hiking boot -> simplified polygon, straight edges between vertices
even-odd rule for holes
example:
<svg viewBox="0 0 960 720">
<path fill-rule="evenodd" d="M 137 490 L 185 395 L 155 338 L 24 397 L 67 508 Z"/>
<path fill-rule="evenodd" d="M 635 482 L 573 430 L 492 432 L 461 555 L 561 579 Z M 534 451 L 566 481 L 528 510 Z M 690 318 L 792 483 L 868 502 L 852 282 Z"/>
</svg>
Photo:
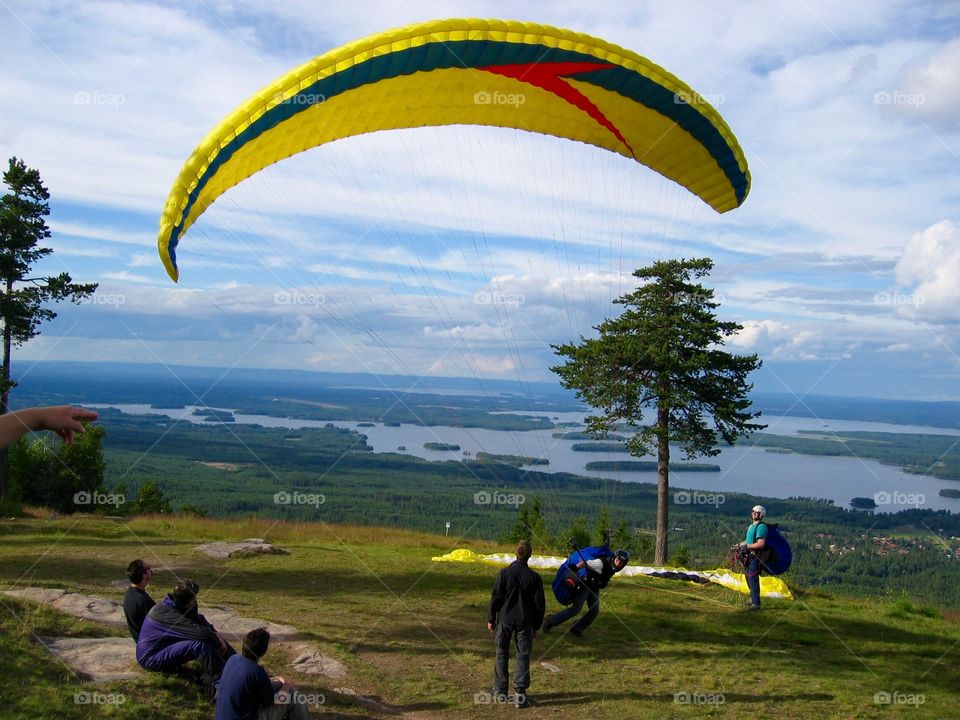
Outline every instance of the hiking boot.
<svg viewBox="0 0 960 720">
<path fill-rule="evenodd" d="M 525 709 L 531 707 L 532 704 L 529 699 L 525 692 L 517 692 L 515 696 L 512 696 L 512 701 L 516 708 L 521 709 Z"/>
<path fill-rule="evenodd" d="M 756 604 L 748 603 L 746 607 L 747 611 L 759 611 L 761 608 L 761 606 Z"/>
<path fill-rule="evenodd" d="M 575 637 L 579 638 L 583 636 L 583 631 L 578 629 L 574 627 L 569 630 L 569 634 L 574 636 Z"/>
<path fill-rule="evenodd" d="M 549 620 L 543 622 L 543 624 L 541 629 L 544 634 L 548 634 L 550 633 L 553 626 L 550 624 Z"/>
</svg>

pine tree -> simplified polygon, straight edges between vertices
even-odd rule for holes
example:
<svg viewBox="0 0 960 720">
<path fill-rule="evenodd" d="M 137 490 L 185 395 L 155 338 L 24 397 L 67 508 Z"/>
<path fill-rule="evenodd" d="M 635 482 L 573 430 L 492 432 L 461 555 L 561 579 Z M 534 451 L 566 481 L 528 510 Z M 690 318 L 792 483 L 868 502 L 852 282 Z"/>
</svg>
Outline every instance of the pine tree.
<svg viewBox="0 0 960 720">
<path fill-rule="evenodd" d="M 525 539 L 530 541 L 531 535 L 530 513 L 525 503 L 519 506 L 518 518 L 511 533 L 510 538 L 511 542 L 515 543 Z"/>
<path fill-rule="evenodd" d="M 155 480 L 146 480 L 141 485 L 133 506 L 133 512 L 140 514 L 171 513 L 171 507 L 169 501 L 163 494 Z"/>
<path fill-rule="evenodd" d="M 632 273 L 644 284 L 614 301 L 626 308 L 618 318 L 604 320 L 597 328 L 599 337 L 553 347 L 558 355 L 568 360 L 554 369 L 564 387 L 576 389 L 578 396 L 599 412 L 587 418 L 588 431 L 603 438 L 619 425 L 624 425 L 633 433 L 626 445 L 631 454 L 639 458 L 656 449 L 658 466 L 657 534 L 654 563 L 667 563 L 668 506 L 670 442 L 680 443 L 688 458 L 717 455 L 719 438 L 731 445 L 737 438 L 765 426 L 749 422 L 760 414 L 750 412 L 748 374 L 762 365 L 757 355 L 734 355 L 721 350 L 725 339 L 743 328 L 738 323 L 718 321 L 713 291 L 696 282 L 713 268 L 710 258 L 660 261 Z M 647 411 L 655 415 L 652 424 L 642 424 Z M 707 417 L 713 421 L 713 428 L 706 424 Z"/>
<path fill-rule="evenodd" d="M 530 520 L 530 540 L 534 547 L 536 553 L 536 548 L 542 548 L 544 551 L 552 546 L 552 540 L 546 526 L 546 521 L 543 514 L 540 496 L 536 496 L 533 501 L 529 516 Z"/>
<path fill-rule="evenodd" d="M 595 545 L 601 545 L 609 544 L 612 531 L 610 515 L 608 507 L 604 504 L 599 510 L 597 525 L 595 531 Z"/>
<path fill-rule="evenodd" d="M 0 320 L 3 324 L 3 348 L 0 369 L 0 415 L 9 410 L 9 392 L 16 384 L 11 378 L 10 360 L 12 347 L 19 346 L 39 334 L 40 324 L 56 317 L 56 313 L 44 304 L 69 300 L 77 304 L 94 292 L 98 284 L 75 284 L 67 272 L 48 277 L 30 277 L 34 264 L 54 251 L 38 245 L 51 235 L 45 219 L 49 212 L 49 192 L 43 184 L 38 170 L 26 167 L 23 161 L 12 157 L 2 179 L 11 191 L 0 198 Z M 6 493 L 7 458 L 6 449 L 0 452 L 0 497 Z"/>
</svg>

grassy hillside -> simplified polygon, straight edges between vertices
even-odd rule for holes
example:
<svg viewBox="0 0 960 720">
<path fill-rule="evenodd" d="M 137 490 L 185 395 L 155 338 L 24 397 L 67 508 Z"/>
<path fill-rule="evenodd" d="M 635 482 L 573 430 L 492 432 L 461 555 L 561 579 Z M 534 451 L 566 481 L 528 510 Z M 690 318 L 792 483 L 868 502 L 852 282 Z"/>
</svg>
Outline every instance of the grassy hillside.
<svg viewBox="0 0 960 720">
<path fill-rule="evenodd" d="M 327 698 L 325 718 L 390 717 L 351 700 L 351 693 L 374 698 L 411 718 L 511 717 L 517 710 L 475 703 L 475 694 L 490 690 L 493 641 L 484 626 L 494 567 L 431 563 L 430 557 L 454 548 L 456 539 L 382 528 L 313 524 L 291 524 L 270 520 L 221 520 L 168 517 L 118 521 L 74 516 L 66 519 L 0 520 L 0 582 L 4 588 L 23 586 L 55 587 L 120 597 L 112 585 L 130 559 L 144 556 L 158 569 L 150 590 L 156 599 L 179 577 L 193 577 L 201 583 L 201 604 L 227 605 L 245 615 L 291 624 L 349 667 L 346 680 L 303 683 Z M 604 594 L 601 616 L 581 640 L 557 630 L 535 641 L 532 696 L 538 705 L 522 713 L 531 718 L 769 717 L 790 718 L 956 718 L 960 689 L 960 623 L 956 614 L 915 605 L 897 596 L 878 602 L 806 592 L 793 602 L 768 601 L 760 614 L 740 610 L 741 597 L 723 589 L 669 581 L 615 580 Z M 75 695 L 95 689 L 75 679 L 36 643 L 36 636 L 123 634 L 3 597 L 0 620 L 0 717 L 61 718 L 109 717 L 194 719 L 212 717 L 212 711 L 183 680 L 150 675 L 138 681 L 97 686 L 98 693 L 124 695 L 124 704 L 91 706 L 75 703 Z M 238 539 L 261 536 L 290 550 L 290 555 L 220 561 L 198 554 L 192 547 L 202 541 Z M 282 657 L 267 655 L 267 665 L 288 675 Z M 497 546 L 471 542 L 472 549 L 491 551 Z"/>
</svg>

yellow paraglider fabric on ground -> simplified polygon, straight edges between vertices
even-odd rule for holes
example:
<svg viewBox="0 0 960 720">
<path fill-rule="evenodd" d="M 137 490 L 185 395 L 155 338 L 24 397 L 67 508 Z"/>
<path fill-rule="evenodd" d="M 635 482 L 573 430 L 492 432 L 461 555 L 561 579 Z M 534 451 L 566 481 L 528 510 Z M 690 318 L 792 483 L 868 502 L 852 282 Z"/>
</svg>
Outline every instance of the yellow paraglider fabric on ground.
<svg viewBox="0 0 960 720">
<path fill-rule="evenodd" d="M 381 130 L 460 124 L 514 128 L 580 141 L 632 158 L 688 189 L 720 213 L 740 206 L 749 191 L 750 176 L 741 147 L 717 111 L 682 81 L 637 53 L 586 35 L 537 24 L 497 20 L 459 19 L 427 22 L 374 35 L 326 53 L 285 74 L 246 101 L 204 138 L 184 165 L 169 194 L 161 217 L 158 250 L 170 277 L 177 280 L 176 248 L 183 234 L 222 193 L 273 163 L 331 141 Z"/>
<path fill-rule="evenodd" d="M 712 571 L 697 571 L 679 570 L 682 572 L 697 573 L 711 582 L 718 584 L 746 595 L 750 595 L 744 574 L 736 573 L 724 568 L 720 568 Z M 787 585 L 778 577 L 767 575 L 760 575 L 760 591 L 761 597 L 788 599 L 793 600 L 794 596 Z"/>
<path fill-rule="evenodd" d="M 663 579 L 675 579 L 698 583 L 708 582 L 718 584 L 746 595 L 750 593 L 744 575 L 722 568 L 711 570 L 691 570 L 683 568 L 629 565 L 613 577 L 655 577 Z M 505 566 L 513 562 L 516 556 L 506 553 L 482 555 L 466 549 L 457 549 L 443 556 L 431 557 L 432 561 L 441 562 L 458 562 L 481 563 L 500 566 Z M 761 576 L 761 597 L 785 599 L 793 600 L 794 596 L 787 585 L 780 578 L 772 576 Z M 558 569 L 565 558 L 533 555 L 528 564 L 535 569 Z"/>
<path fill-rule="evenodd" d="M 479 562 L 484 557 L 467 549 L 458 549 L 444 555 L 431 557 L 431 560 L 437 562 Z"/>
</svg>

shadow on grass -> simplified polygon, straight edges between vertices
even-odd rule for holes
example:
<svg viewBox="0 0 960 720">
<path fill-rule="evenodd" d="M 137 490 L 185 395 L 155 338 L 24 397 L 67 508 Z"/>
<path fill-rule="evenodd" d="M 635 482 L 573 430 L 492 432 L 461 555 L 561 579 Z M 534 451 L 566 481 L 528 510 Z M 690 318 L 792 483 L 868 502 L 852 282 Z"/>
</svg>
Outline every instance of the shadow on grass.
<svg viewBox="0 0 960 720">
<path fill-rule="evenodd" d="M 672 694 L 633 692 L 603 692 L 572 691 L 553 693 L 531 693 L 531 697 L 537 706 L 547 707 L 575 705 L 614 701 L 627 701 L 669 703 L 676 703 L 676 696 Z M 798 702 L 828 702 L 836 700 L 834 695 L 823 693 L 763 694 L 715 693 L 723 698 L 722 704 L 739 703 Z"/>
<path fill-rule="evenodd" d="M 465 653 L 492 658 L 494 644 L 486 628 L 486 606 L 496 569 L 413 561 L 389 553 L 383 558 L 354 548 L 276 557 L 221 561 L 197 557 L 198 567 L 189 571 L 202 586 L 201 605 L 227 605 L 242 613 L 296 626 L 305 637 L 327 642 L 352 653 L 434 656 Z M 878 614 L 864 619 L 838 607 L 819 607 L 812 597 L 795 605 L 775 604 L 761 613 L 738 612 L 731 607 L 677 602 L 673 597 L 635 593 L 614 586 L 603 593 L 600 616 L 584 637 L 576 640 L 564 634 L 538 635 L 533 651 L 538 660 L 682 662 L 686 672 L 698 656 L 732 669 L 747 656 L 802 664 L 804 675 L 833 680 L 843 676 L 858 681 L 868 672 L 882 684 L 915 678 L 954 694 L 955 674 L 929 671 L 938 661 L 943 668 L 956 666 L 955 637 L 925 631 L 922 623 L 909 630 Z M 75 589 L 122 578 L 127 556 L 111 561 L 86 556 L 79 563 L 66 546 L 61 554 L 0 557 L 0 590 L 30 569 L 20 586 L 28 584 Z M 157 600 L 171 588 L 155 583 L 149 590 Z M 119 599 L 122 593 L 103 590 L 96 594 Z M 264 604 L 264 592 L 277 600 Z M 195 561 L 189 556 L 172 562 Z M 550 613 L 560 609 L 550 601 Z M 353 619 L 344 625 L 344 613 Z M 104 552 L 114 543 L 104 542 Z"/>
</svg>

